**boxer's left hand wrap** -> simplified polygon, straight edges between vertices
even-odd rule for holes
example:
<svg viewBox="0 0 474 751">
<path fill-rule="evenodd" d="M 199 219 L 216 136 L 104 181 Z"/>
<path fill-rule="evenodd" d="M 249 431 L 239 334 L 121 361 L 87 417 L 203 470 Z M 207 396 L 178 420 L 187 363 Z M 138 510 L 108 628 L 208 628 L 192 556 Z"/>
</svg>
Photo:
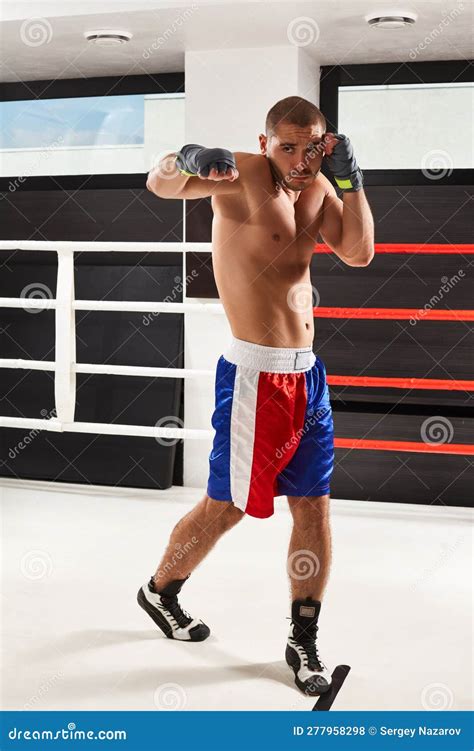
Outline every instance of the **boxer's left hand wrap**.
<svg viewBox="0 0 474 751">
<path fill-rule="evenodd" d="M 197 176 L 208 177 L 211 169 L 216 168 L 218 172 L 226 172 L 228 168 L 236 170 L 236 164 L 234 156 L 231 151 L 221 148 L 206 148 L 197 144 L 187 144 L 177 153 L 176 160 L 176 165 L 181 174 L 192 176 Z"/>
<path fill-rule="evenodd" d="M 354 192 L 360 190 L 363 186 L 363 174 L 356 161 L 354 154 L 352 145 L 348 137 L 342 134 L 335 134 L 334 137 L 338 141 L 333 148 L 331 154 L 326 154 L 325 158 L 329 168 L 334 176 L 335 181 L 339 188 L 346 192 Z"/>
</svg>

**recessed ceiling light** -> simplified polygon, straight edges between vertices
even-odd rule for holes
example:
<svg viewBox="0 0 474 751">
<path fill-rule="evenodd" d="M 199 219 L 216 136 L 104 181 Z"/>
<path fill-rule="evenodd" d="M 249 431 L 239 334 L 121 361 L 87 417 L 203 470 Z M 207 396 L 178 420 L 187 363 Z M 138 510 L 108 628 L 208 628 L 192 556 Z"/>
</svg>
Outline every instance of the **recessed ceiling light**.
<svg viewBox="0 0 474 751">
<path fill-rule="evenodd" d="M 415 13 L 398 11 L 398 12 L 389 13 L 385 12 L 382 14 L 370 14 L 364 17 L 370 27 L 385 29 L 394 29 L 401 28 L 415 24 L 417 17 Z"/>
<path fill-rule="evenodd" d="M 129 41 L 133 35 L 129 32 L 125 31 L 109 30 L 100 29 L 102 30 L 96 30 L 84 32 L 85 38 L 91 43 L 103 46 L 110 46 L 118 44 L 123 44 Z"/>
</svg>

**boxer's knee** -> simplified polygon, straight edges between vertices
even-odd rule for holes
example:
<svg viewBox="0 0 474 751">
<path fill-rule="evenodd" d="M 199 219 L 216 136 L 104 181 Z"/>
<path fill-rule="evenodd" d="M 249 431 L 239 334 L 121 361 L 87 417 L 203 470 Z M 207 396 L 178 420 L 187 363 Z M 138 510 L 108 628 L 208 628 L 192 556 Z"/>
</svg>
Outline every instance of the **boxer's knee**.
<svg viewBox="0 0 474 751">
<path fill-rule="evenodd" d="M 206 519 L 211 523 L 213 523 L 225 529 L 229 529 L 239 522 L 244 517 L 244 512 L 237 508 L 232 501 L 224 501 L 214 499 L 206 494 L 202 502 Z"/>
<path fill-rule="evenodd" d="M 330 496 L 328 494 L 320 496 L 304 496 L 300 497 L 292 496 L 288 496 L 288 503 L 295 525 L 306 528 L 310 526 L 321 526 L 327 523 L 329 518 Z"/>
</svg>

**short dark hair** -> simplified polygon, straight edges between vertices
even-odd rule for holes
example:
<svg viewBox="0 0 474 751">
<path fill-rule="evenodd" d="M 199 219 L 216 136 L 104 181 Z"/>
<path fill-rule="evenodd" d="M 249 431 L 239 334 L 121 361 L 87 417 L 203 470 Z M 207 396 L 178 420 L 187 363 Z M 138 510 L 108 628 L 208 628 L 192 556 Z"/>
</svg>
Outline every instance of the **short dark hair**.
<svg viewBox="0 0 474 751">
<path fill-rule="evenodd" d="M 265 128 L 267 136 L 272 135 L 279 124 L 284 123 L 288 123 L 303 127 L 314 124 L 321 124 L 324 132 L 326 129 L 326 120 L 323 114 L 318 107 L 309 101 L 299 96 L 289 96 L 277 102 L 267 113 L 265 124 Z"/>
</svg>

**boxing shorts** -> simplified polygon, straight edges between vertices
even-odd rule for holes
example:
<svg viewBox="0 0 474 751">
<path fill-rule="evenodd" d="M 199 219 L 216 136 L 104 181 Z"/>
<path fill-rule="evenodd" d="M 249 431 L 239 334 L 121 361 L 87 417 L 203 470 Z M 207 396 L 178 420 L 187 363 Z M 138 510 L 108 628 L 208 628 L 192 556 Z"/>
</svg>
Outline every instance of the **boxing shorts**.
<svg viewBox="0 0 474 751">
<path fill-rule="evenodd" d="M 329 494 L 334 462 L 334 439 L 332 414 L 324 364 L 313 352 L 311 347 L 293 348 L 277 348 L 260 345 L 232 337 L 230 344 L 217 363 L 215 382 L 215 407 L 211 420 L 215 433 L 209 459 L 208 497 L 220 501 L 232 501 L 236 507 L 253 517 L 266 518 L 274 514 L 274 497 L 282 495 L 301 496 L 317 496 Z"/>
</svg>

